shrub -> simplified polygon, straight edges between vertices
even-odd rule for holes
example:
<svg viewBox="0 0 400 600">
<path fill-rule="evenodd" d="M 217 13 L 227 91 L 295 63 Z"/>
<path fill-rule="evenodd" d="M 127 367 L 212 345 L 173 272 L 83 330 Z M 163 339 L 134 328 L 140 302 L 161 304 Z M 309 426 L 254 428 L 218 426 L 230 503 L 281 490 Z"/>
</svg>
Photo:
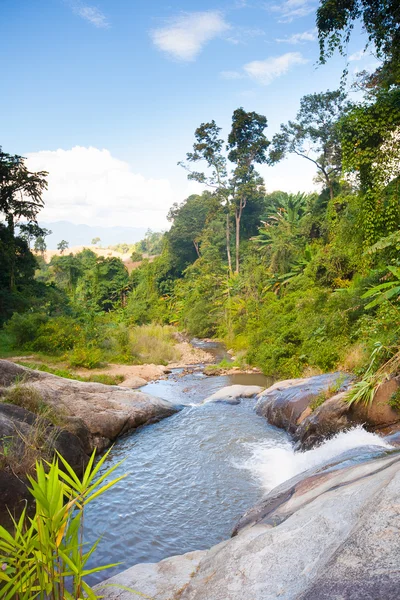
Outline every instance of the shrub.
<svg viewBox="0 0 400 600">
<path fill-rule="evenodd" d="M 76 347 L 68 356 L 68 362 L 71 367 L 81 367 L 89 369 L 93 369 L 101 366 L 102 353 L 100 349 L 96 348 L 90 348 Z"/>
<path fill-rule="evenodd" d="M 28 347 L 37 337 L 39 328 L 45 324 L 48 320 L 48 318 L 45 314 L 39 313 L 23 313 L 25 314 L 14 313 L 10 320 L 5 324 L 4 329 L 12 338 L 12 344 L 14 348 L 20 348 L 22 349 Z"/>
<path fill-rule="evenodd" d="M 30 489 L 36 505 L 35 516 L 28 520 L 25 508 L 18 521 L 13 520 L 15 530 L 13 535 L 0 526 L 0 587 L 1 597 L 6 599 L 17 598 L 25 600 L 43 599 L 54 600 L 61 598 L 76 600 L 86 597 L 96 600 L 98 597 L 85 581 L 86 576 L 114 565 L 109 565 L 90 570 L 86 566 L 88 560 L 95 550 L 98 542 L 88 549 L 82 544 L 85 506 L 126 476 L 124 475 L 109 482 L 104 482 L 120 464 L 114 465 L 99 477 L 99 471 L 108 457 L 108 452 L 94 465 L 95 453 L 94 451 L 81 481 L 76 475 L 68 463 L 60 456 L 45 468 L 42 462 L 36 462 L 36 478 L 29 476 Z M 64 470 L 60 470 L 59 460 Z"/>
<path fill-rule="evenodd" d="M 50 319 L 45 323 L 39 327 L 36 338 L 31 345 L 32 349 L 44 352 L 56 354 L 73 348 L 79 342 L 82 337 L 82 329 L 79 323 L 71 317 L 63 316 Z"/>
</svg>

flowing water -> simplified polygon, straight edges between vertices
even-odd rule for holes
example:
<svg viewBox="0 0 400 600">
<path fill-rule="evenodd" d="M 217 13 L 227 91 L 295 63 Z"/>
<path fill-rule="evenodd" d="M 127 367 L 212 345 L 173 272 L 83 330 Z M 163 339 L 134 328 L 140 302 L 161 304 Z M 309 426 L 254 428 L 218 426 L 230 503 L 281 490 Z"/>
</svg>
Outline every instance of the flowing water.
<svg viewBox="0 0 400 600">
<path fill-rule="evenodd" d="M 331 440 L 318 449 L 303 453 L 294 453 L 291 443 L 286 433 L 270 425 L 253 411 L 255 400 L 243 400 L 238 406 L 219 403 L 202 404 L 203 400 L 224 386 L 239 383 L 268 386 L 272 381 L 261 374 L 207 377 L 200 371 L 183 377 L 179 371 L 174 371 L 168 379 L 148 384 L 141 389 L 155 396 L 187 405 L 181 412 L 120 439 L 114 446 L 105 466 L 107 468 L 124 458 L 124 463 L 115 472 L 116 476 L 128 472 L 127 477 L 88 507 L 85 519 L 88 541 L 92 542 L 102 535 L 102 539 L 89 567 L 121 561 L 122 565 L 91 577 L 89 583 L 93 584 L 139 562 L 156 562 L 166 557 L 194 550 L 207 548 L 229 537 L 234 525 L 242 514 L 266 494 L 273 487 L 290 477 L 346 450 L 360 445 L 382 443 L 377 436 L 358 429 Z"/>
</svg>

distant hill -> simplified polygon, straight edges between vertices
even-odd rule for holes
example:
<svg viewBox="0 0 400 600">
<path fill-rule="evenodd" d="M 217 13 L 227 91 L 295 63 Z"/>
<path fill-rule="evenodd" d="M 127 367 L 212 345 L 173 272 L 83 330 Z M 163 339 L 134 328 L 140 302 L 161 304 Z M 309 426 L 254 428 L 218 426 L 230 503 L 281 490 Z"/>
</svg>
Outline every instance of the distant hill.
<svg viewBox="0 0 400 600">
<path fill-rule="evenodd" d="M 39 226 L 52 230 L 52 234 L 45 238 L 48 250 L 55 250 L 58 243 L 62 240 L 66 240 L 70 247 L 79 246 L 86 246 L 90 245 L 93 238 L 99 237 L 101 246 L 105 246 L 114 245 L 120 243 L 134 243 L 144 238 L 147 229 L 140 227 L 110 227 L 90 226 L 81 224 L 77 225 L 67 221 L 47 222 L 40 221 Z"/>
</svg>

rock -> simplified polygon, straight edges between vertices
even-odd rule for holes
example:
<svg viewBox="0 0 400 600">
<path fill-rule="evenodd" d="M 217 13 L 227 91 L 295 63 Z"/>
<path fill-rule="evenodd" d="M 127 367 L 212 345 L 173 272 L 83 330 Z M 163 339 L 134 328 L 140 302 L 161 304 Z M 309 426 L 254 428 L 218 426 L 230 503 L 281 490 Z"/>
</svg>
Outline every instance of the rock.
<svg viewBox="0 0 400 600">
<path fill-rule="evenodd" d="M 219 390 L 212 395 L 205 399 L 203 403 L 216 402 L 226 402 L 232 404 L 236 404 L 240 403 L 241 398 L 251 398 L 255 396 L 260 393 L 264 389 L 260 386 L 252 385 L 241 385 L 237 384 L 235 385 L 227 386 Z"/>
<path fill-rule="evenodd" d="M 375 395 L 373 402 L 368 407 L 362 404 L 352 405 L 351 410 L 351 418 L 358 422 L 365 422 L 371 430 L 380 430 L 399 423 L 400 421 L 400 413 L 389 405 L 389 402 L 395 392 L 399 389 L 400 383 L 400 378 L 396 377 L 382 384 L 378 389 Z"/>
<path fill-rule="evenodd" d="M 281 487 L 271 492 L 264 502 L 269 504 L 269 513 L 262 519 L 248 524 L 235 537 L 199 554 L 193 562 L 193 570 L 183 557 L 175 557 L 163 561 L 157 565 L 139 565 L 112 578 L 111 583 L 126 585 L 154 598 L 181 600 L 305 600 L 398 600 L 400 580 L 399 558 L 400 552 L 400 513 L 398 501 L 400 493 L 400 454 L 396 453 L 371 459 L 371 450 L 362 447 L 358 452 L 370 456 L 368 460 L 357 464 L 361 454 L 343 455 L 342 462 L 295 478 Z M 105 599 L 131 600 L 131 593 L 119 588 L 104 588 L 103 593 Z M 169 569 L 174 578 L 169 580 Z"/>
<path fill-rule="evenodd" d="M 350 407 L 345 400 L 346 392 L 339 393 L 327 400 L 320 406 L 311 412 L 308 406 L 297 421 L 297 427 L 293 432 L 293 438 L 296 442 L 295 450 L 307 450 L 326 439 L 357 424 L 362 424 L 370 431 L 382 433 L 392 433 L 400 428 L 400 414 L 388 404 L 393 394 L 399 387 L 399 380 L 395 378 L 384 383 L 378 390 L 372 403 L 368 406 L 361 404 L 354 404 Z"/>
<path fill-rule="evenodd" d="M 177 412 L 181 407 L 159 398 L 154 397 L 144 393 L 117 386 L 111 386 L 98 383 L 89 383 L 66 379 L 48 373 L 31 370 L 8 361 L 0 360 L 0 384 L 4 386 L 11 386 L 16 380 L 23 378 L 24 382 L 37 391 L 46 403 L 70 422 L 71 417 L 79 417 L 89 432 L 89 438 L 86 448 L 91 450 L 96 447 L 98 451 L 104 450 L 113 440 L 129 431 L 146 424 L 154 422 Z"/>
<path fill-rule="evenodd" d="M 176 597 L 174 593 L 182 592 L 196 571 L 201 559 L 207 551 L 197 551 L 178 556 L 172 557 L 157 563 L 145 563 L 134 566 L 120 574 L 109 579 L 102 584 L 97 585 L 95 589 L 98 594 L 105 597 L 109 600 L 132 600 L 136 595 L 117 586 L 123 586 L 141 593 L 145 590 L 146 597 L 156 600 L 170 600 Z M 110 584 L 118 587 L 107 588 Z"/>
<path fill-rule="evenodd" d="M 298 422 L 303 412 L 310 404 L 315 399 L 323 393 L 328 392 L 331 388 L 347 389 L 352 377 L 339 372 L 322 375 L 301 379 L 294 379 L 282 381 L 276 383 L 259 394 L 258 401 L 255 408 L 257 414 L 266 418 L 271 424 L 284 429 L 293 434 L 296 430 Z"/>
<path fill-rule="evenodd" d="M 349 405 L 344 400 L 347 392 L 342 392 L 325 401 L 321 406 L 312 411 L 308 408 L 304 412 L 299 419 L 299 424 L 293 433 L 293 438 L 296 443 L 295 450 L 308 450 L 330 437 L 340 432 L 350 428 L 353 424 L 349 416 Z M 306 411 L 310 411 L 310 414 L 305 415 Z"/>
</svg>

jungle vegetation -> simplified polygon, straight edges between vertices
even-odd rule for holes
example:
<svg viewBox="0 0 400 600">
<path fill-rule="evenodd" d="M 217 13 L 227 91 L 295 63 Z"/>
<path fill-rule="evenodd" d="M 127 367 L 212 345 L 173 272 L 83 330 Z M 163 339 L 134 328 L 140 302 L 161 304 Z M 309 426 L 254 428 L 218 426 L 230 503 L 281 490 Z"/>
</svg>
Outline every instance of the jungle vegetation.
<svg viewBox="0 0 400 600">
<path fill-rule="evenodd" d="M 54 354 L 72 353 L 81 364 L 97 364 L 105 359 L 133 362 L 139 360 L 132 332 L 134 327 L 170 325 L 197 337 L 216 337 L 225 341 L 244 360 L 273 376 L 292 376 L 341 368 L 369 374 L 372 352 L 376 370 L 399 354 L 400 265 L 400 163 L 399 8 L 396 0 L 374 5 L 363 0 L 347 0 L 338 7 L 336 2 L 321 0 L 317 15 L 321 65 L 336 51 L 344 54 L 355 22 L 361 20 L 367 35 L 367 45 L 373 46 L 381 64 L 373 73 L 360 73 L 353 85 L 360 91 L 358 102 L 351 101 L 344 91 L 351 83 L 346 72 L 340 88 L 303 96 L 297 112 L 273 137 L 268 135 L 268 117 L 240 107 L 233 112 L 231 129 L 225 138 L 215 120 L 200 124 L 194 133 L 194 143 L 181 163 L 190 178 L 204 184 L 204 191 L 170 208 L 171 229 L 162 235 L 151 232 L 143 242 L 127 249 L 141 265 L 129 274 L 122 260 L 101 257 L 89 250 L 69 255 L 67 242 L 60 240 L 61 254 L 46 264 L 40 254 L 40 240 L 45 238 L 36 221 L 46 183 L 46 173 L 28 173 L 23 158 L 0 152 L 0 210 L 5 221 L 0 226 L 0 307 L 3 346 Z M 273 165 L 293 153 L 314 164 L 320 191 L 306 194 L 268 191 L 268 170 L 264 181 L 259 172 L 260 164 Z M 31 239 L 37 244 L 36 256 L 30 250 Z M 25 223 L 16 232 L 15 225 L 20 219 Z M 157 255 L 153 261 L 142 257 Z"/>
</svg>

